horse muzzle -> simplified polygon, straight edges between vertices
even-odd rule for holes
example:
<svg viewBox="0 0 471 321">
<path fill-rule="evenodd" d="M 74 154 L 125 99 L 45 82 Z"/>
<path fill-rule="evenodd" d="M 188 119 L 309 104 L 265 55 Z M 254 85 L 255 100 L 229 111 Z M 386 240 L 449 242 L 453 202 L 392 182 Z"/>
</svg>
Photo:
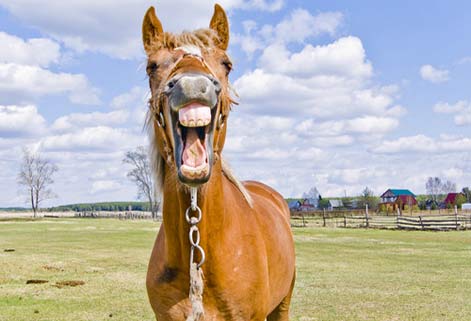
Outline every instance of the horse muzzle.
<svg viewBox="0 0 471 321">
<path fill-rule="evenodd" d="M 191 186 L 196 186 L 204 183 L 208 181 L 210 176 L 213 160 L 213 136 L 215 119 L 219 96 L 221 89 L 220 82 L 207 74 L 188 73 L 173 76 L 167 83 L 164 92 L 167 96 L 172 118 L 174 145 L 175 146 L 174 153 L 178 176 L 181 182 Z"/>
</svg>

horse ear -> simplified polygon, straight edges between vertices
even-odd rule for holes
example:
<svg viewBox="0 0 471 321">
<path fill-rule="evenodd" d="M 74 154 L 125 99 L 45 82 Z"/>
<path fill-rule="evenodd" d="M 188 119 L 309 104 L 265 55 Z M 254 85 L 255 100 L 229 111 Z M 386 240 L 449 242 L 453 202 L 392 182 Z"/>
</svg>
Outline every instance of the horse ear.
<svg viewBox="0 0 471 321">
<path fill-rule="evenodd" d="M 152 5 L 147 11 L 144 17 L 142 28 L 142 35 L 144 47 L 145 51 L 148 52 L 150 50 L 152 42 L 159 38 L 163 33 L 163 29 L 162 25 L 160 21 L 155 14 L 155 10 Z"/>
<path fill-rule="evenodd" d="M 229 25 L 227 17 L 225 12 L 223 8 L 219 5 L 215 3 L 214 13 L 210 23 L 210 28 L 216 31 L 219 37 L 218 47 L 223 50 L 225 50 L 228 48 L 229 38 Z"/>
</svg>

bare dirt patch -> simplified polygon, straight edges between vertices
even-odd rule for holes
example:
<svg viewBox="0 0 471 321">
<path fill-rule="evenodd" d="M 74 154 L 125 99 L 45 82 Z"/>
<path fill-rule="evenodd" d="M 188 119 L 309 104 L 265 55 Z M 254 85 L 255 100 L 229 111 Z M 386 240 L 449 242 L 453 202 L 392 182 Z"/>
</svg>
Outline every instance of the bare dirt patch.
<svg viewBox="0 0 471 321">
<path fill-rule="evenodd" d="M 31 279 L 26 281 L 26 284 L 42 284 L 50 282 L 48 280 L 38 279 Z"/>
<path fill-rule="evenodd" d="M 69 287 L 73 287 L 80 286 L 85 284 L 85 282 L 81 280 L 69 280 L 67 281 L 60 281 L 56 282 L 53 286 L 59 288 Z"/>
</svg>

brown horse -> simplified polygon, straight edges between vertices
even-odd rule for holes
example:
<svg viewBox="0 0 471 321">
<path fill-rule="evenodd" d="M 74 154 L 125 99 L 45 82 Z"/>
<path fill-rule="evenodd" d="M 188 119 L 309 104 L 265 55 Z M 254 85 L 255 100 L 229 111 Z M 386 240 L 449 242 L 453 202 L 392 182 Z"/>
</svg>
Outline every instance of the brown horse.
<svg viewBox="0 0 471 321">
<path fill-rule="evenodd" d="M 157 183 L 163 194 L 163 222 L 157 237 L 148 267 L 147 286 L 150 302 L 158 320 L 184 320 L 191 315 L 192 305 L 188 297 L 190 278 L 190 245 L 188 237 L 190 227 L 185 218 L 185 212 L 190 206 L 190 188 L 197 188 L 198 194 L 197 200 L 202 212 L 202 219 L 199 224 L 200 244 L 205 251 L 203 304 L 205 312 L 203 320 L 289 320 L 289 306 L 295 278 L 295 261 L 294 244 L 290 228 L 288 207 L 281 195 L 269 187 L 258 182 L 250 181 L 241 183 L 233 176 L 220 155 L 225 142 L 227 118 L 233 102 L 228 77 L 232 65 L 227 53 L 229 30 L 226 14 L 217 4 L 209 28 L 175 35 L 164 31 L 153 7 L 146 12 L 142 26 L 144 47 L 148 58 L 147 71 L 149 78 L 151 94 L 148 122 L 152 148 L 151 155 Z M 195 253 L 195 262 L 203 259 L 199 251 Z"/>
</svg>

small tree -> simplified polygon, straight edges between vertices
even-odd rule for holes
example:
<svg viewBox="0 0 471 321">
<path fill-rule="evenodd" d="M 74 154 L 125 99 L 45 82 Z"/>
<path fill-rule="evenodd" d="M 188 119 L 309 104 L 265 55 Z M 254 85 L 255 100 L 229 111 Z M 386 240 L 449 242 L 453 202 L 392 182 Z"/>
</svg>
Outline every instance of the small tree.
<svg viewBox="0 0 471 321">
<path fill-rule="evenodd" d="M 374 192 L 368 187 L 365 187 L 362 191 L 360 197 L 360 206 L 363 207 L 367 204 L 370 209 L 374 209 L 377 207 L 378 203 L 378 199 L 374 196 Z"/>
<path fill-rule="evenodd" d="M 56 197 L 56 196 L 49 187 L 54 183 L 53 176 L 58 169 L 58 167 L 50 161 L 41 157 L 41 155 L 37 152 L 35 153 L 25 148 L 23 151 L 23 158 L 19 174 L 17 180 L 20 185 L 24 186 L 28 193 L 28 200 L 30 201 L 33 212 L 33 216 L 36 217 L 40 205 L 42 201 Z"/>
<path fill-rule="evenodd" d="M 469 187 L 464 187 L 462 190 L 462 192 L 466 199 L 466 202 L 471 202 L 471 191 Z"/>
<path fill-rule="evenodd" d="M 152 178 L 152 174 L 147 151 L 143 146 L 139 146 L 133 151 L 128 151 L 122 161 L 132 166 L 131 170 L 127 173 L 127 177 L 137 185 L 138 191 L 138 199 L 146 199 L 149 203 L 149 207 L 152 214 L 152 218 L 156 218 L 158 209 L 160 204 L 157 199 Z"/>
</svg>

